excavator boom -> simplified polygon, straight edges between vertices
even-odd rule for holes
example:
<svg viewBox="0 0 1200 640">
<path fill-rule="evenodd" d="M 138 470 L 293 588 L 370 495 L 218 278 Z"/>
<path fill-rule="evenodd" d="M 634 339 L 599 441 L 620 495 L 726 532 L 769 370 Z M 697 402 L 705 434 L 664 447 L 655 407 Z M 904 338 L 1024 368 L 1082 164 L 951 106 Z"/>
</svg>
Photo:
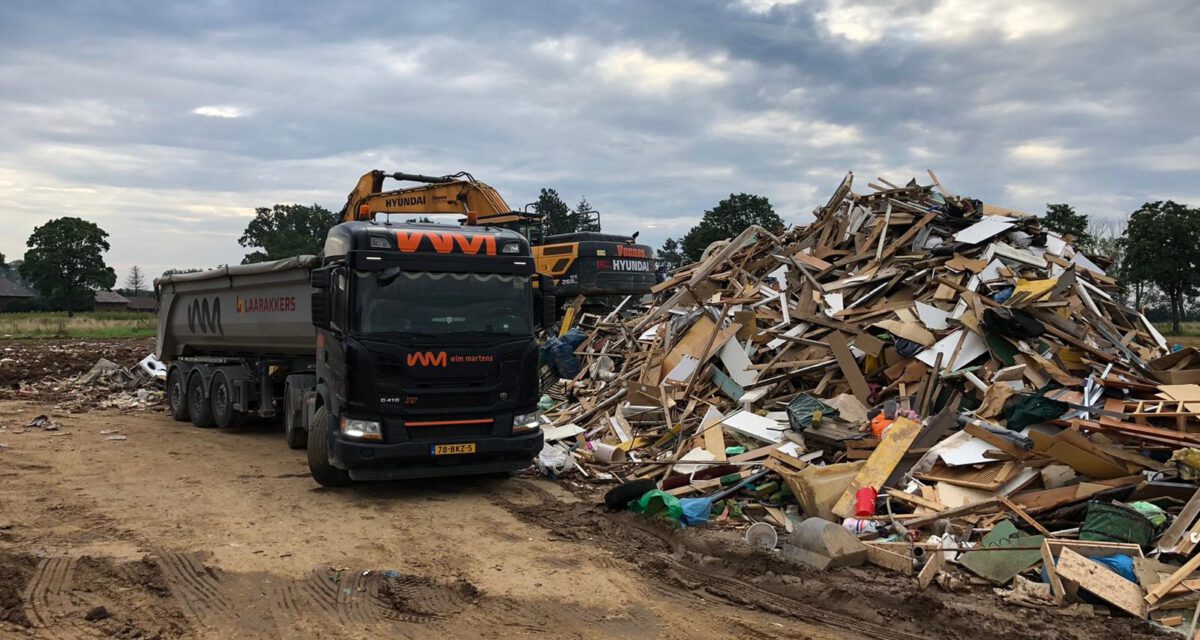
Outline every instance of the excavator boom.
<svg viewBox="0 0 1200 640">
<path fill-rule="evenodd" d="M 480 216 L 493 216 L 510 212 L 508 205 L 494 188 L 476 180 L 466 172 L 447 176 L 429 176 L 397 172 L 391 173 L 374 170 L 362 176 L 349 196 L 341 214 L 342 221 L 369 220 L 378 214 L 397 214 L 420 215 L 450 214 L 466 216 L 468 225 L 474 225 Z M 420 186 L 383 191 L 383 181 L 388 178 L 399 181 L 418 182 Z"/>
</svg>

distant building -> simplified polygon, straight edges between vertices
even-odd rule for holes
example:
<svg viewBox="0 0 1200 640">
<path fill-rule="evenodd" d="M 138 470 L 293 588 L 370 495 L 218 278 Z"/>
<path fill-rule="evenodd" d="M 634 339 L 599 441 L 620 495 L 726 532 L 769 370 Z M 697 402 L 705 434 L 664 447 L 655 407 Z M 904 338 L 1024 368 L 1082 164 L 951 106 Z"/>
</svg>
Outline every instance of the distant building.
<svg viewBox="0 0 1200 640">
<path fill-rule="evenodd" d="M 129 310 L 129 300 L 120 294 L 112 291 L 96 291 L 94 297 L 94 302 L 93 311 L 125 311 Z"/>
<path fill-rule="evenodd" d="M 20 284 L 4 276 L 0 276 L 0 311 L 4 311 L 9 305 L 16 301 L 33 299 L 37 296 L 32 292 Z"/>
<path fill-rule="evenodd" d="M 157 299 L 151 296 L 140 296 L 136 297 L 131 297 L 127 298 L 128 302 L 127 306 L 128 310 L 135 311 L 152 313 L 157 311 L 158 304 Z"/>
</svg>

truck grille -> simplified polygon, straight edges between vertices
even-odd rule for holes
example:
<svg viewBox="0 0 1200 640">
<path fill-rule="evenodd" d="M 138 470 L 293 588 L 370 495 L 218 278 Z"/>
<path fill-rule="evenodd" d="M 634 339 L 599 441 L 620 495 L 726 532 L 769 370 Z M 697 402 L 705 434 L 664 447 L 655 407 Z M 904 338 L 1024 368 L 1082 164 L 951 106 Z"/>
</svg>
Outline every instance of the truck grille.
<svg viewBox="0 0 1200 640">
<path fill-rule="evenodd" d="M 456 394 L 416 394 L 416 401 L 412 404 L 406 404 L 406 409 L 413 411 L 452 409 L 474 409 L 491 405 L 491 398 L 489 393 L 460 393 Z"/>
<path fill-rule="evenodd" d="M 482 424 L 422 426 L 406 427 L 406 433 L 409 439 L 415 441 L 433 441 L 442 442 L 474 437 L 485 437 L 491 435 L 493 430 L 493 422 Z"/>
</svg>

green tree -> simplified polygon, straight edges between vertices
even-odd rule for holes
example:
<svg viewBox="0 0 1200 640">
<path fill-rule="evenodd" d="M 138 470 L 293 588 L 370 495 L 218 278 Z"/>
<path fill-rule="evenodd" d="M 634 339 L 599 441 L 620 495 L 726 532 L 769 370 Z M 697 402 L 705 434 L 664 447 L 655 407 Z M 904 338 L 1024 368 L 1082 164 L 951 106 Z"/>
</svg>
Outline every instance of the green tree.
<svg viewBox="0 0 1200 640">
<path fill-rule="evenodd" d="M 328 231 L 339 222 L 338 214 L 318 205 L 307 206 L 295 204 L 276 204 L 272 208 L 260 207 L 256 208 L 254 217 L 249 223 L 239 241 L 240 246 L 262 249 L 246 254 L 241 264 L 257 263 L 307 254 L 316 254 L 321 251 Z"/>
<path fill-rule="evenodd" d="M 683 265 L 684 261 L 680 242 L 673 238 L 666 238 L 663 243 L 662 247 L 656 251 L 657 268 L 661 272 L 668 272 L 677 269 Z"/>
<path fill-rule="evenodd" d="M 592 207 L 585 197 L 582 196 L 573 213 L 575 231 L 586 232 L 601 232 L 599 216 L 599 212 Z"/>
<path fill-rule="evenodd" d="M 1069 235 L 1074 237 L 1073 244 L 1077 249 L 1088 251 L 1093 247 L 1094 239 L 1088 230 L 1088 215 L 1077 213 L 1072 205 L 1062 203 L 1058 204 L 1047 204 L 1046 212 L 1041 218 L 1042 226 L 1065 236 Z"/>
<path fill-rule="evenodd" d="M 108 233 L 95 224 L 75 217 L 65 217 L 52 220 L 34 230 L 27 242 L 28 249 L 19 271 L 38 288 L 42 296 L 54 307 L 68 311 L 68 315 L 93 307 L 94 290 L 109 290 L 115 285 L 117 278 L 115 271 L 104 263 L 102 253 L 109 250 Z"/>
<path fill-rule="evenodd" d="M 1128 283 L 1156 286 L 1168 300 L 1173 333 L 1179 335 L 1187 299 L 1200 291 L 1200 211 L 1169 200 L 1146 203 L 1131 215 L 1123 237 L 1125 248 L 1123 275 Z M 1141 292 L 1136 303 L 1141 304 Z"/>
<path fill-rule="evenodd" d="M 8 266 L 6 260 L 4 253 L 0 253 L 0 269 L 6 268 Z"/>
<path fill-rule="evenodd" d="M 556 190 L 547 188 L 542 188 L 534 207 L 535 212 L 541 215 L 543 227 L 546 235 L 569 233 L 576 231 L 574 217 L 569 207 L 561 198 Z"/>
<path fill-rule="evenodd" d="M 701 222 L 692 228 L 682 239 L 682 252 L 685 259 L 690 262 L 698 261 L 705 250 L 711 243 L 724 239 L 731 239 L 751 225 L 758 225 L 770 231 L 774 231 L 784 226 L 784 222 L 774 211 L 768 198 L 751 194 L 739 193 L 722 200 L 712 209 L 705 211 Z"/>
<path fill-rule="evenodd" d="M 134 265 L 131 269 L 126 281 L 126 286 L 132 291 L 134 296 L 138 296 L 146 287 L 145 277 L 139 266 Z"/>
</svg>

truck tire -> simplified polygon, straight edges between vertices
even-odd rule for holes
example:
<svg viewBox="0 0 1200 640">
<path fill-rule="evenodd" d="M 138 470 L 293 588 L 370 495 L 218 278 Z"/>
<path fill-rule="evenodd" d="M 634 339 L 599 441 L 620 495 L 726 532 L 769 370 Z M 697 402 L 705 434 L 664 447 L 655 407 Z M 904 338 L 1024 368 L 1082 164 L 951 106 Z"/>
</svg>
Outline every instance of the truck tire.
<svg viewBox="0 0 1200 640">
<path fill-rule="evenodd" d="M 313 418 L 313 422 L 308 430 L 307 449 L 307 458 L 311 476 L 319 484 L 325 487 L 338 487 L 348 485 L 352 482 L 347 471 L 335 467 L 330 464 L 328 454 L 330 438 L 327 409 L 323 406 L 318 408 Z"/>
<path fill-rule="evenodd" d="M 198 372 L 194 372 L 189 379 L 187 389 L 187 395 L 188 407 L 191 421 L 196 427 L 209 428 L 215 426 L 211 406 L 203 391 L 203 376 Z"/>
<path fill-rule="evenodd" d="M 190 417 L 187 392 L 186 386 L 183 380 L 183 376 L 178 367 L 174 367 L 169 371 L 167 383 L 167 397 L 171 414 L 174 420 L 179 421 L 187 421 Z"/>
<path fill-rule="evenodd" d="M 238 427 L 244 420 L 245 414 L 235 409 L 233 405 L 233 389 L 227 374 L 223 371 L 217 371 L 212 379 L 210 391 L 210 397 L 212 416 L 215 423 L 218 427 L 225 428 Z"/>
<path fill-rule="evenodd" d="M 290 383 L 285 383 L 284 400 L 285 404 L 284 421 L 285 439 L 288 447 L 292 449 L 304 449 L 307 444 L 307 432 L 302 426 L 304 407 L 300 390 Z"/>
</svg>

